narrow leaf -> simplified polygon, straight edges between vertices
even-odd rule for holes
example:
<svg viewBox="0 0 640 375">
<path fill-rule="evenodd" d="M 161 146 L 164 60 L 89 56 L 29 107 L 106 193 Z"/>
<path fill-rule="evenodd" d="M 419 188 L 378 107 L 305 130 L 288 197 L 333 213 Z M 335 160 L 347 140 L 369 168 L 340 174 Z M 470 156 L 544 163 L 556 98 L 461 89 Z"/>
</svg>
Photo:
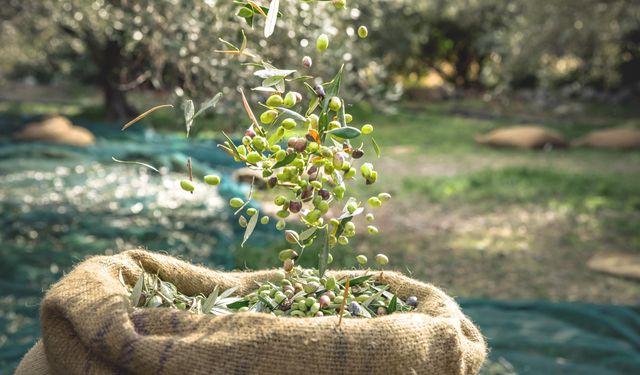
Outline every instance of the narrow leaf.
<svg viewBox="0 0 640 375">
<path fill-rule="evenodd" d="M 230 288 L 229 288 L 219 295 L 219 299 L 223 299 L 230 296 L 232 294 L 238 289 L 238 286 Z"/>
<path fill-rule="evenodd" d="M 243 88 L 239 88 L 239 90 L 241 94 L 244 108 L 249 118 L 252 122 L 252 124 L 258 126 L 258 122 L 255 116 L 252 111 L 250 106 L 242 89 Z"/>
<path fill-rule="evenodd" d="M 270 4 L 266 19 L 265 24 L 264 34 L 265 38 L 269 38 L 273 33 L 275 29 L 278 13 L 279 4 L 279 0 L 272 0 Z"/>
<path fill-rule="evenodd" d="M 241 30 L 242 34 L 242 43 L 240 49 L 241 52 L 245 50 L 247 45 L 247 38 L 245 33 L 244 30 Z"/>
<path fill-rule="evenodd" d="M 345 139 L 352 139 L 358 137 L 361 133 L 359 129 L 352 127 L 345 126 L 345 127 L 335 129 L 328 132 L 329 134 Z"/>
<path fill-rule="evenodd" d="M 299 239 L 302 243 L 303 242 L 310 238 L 313 234 L 314 235 L 318 228 L 316 227 L 312 227 L 305 230 L 301 233 L 300 232 Z"/>
<path fill-rule="evenodd" d="M 247 225 L 241 246 L 242 248 L 247 240 L 248 240 L 255 228 L 259 218 L 259 214 L 256 214 L 252 216 Z"/>
<path fill-rule="evenodd" d="M 116 158 L 112 156 L 112 159 L 114 162 L 126 164 L 134 164 L 138 165 L 143 166 L 152 170 L 158 173 L 160 173 L 160 171 L 154 167 L 148 164 L 142 162 L 134 161 L 125 161 L 117 159 Z"/>
<path fill-rule="evenodd" d="M 284 78 L 296 72 L 296 70 L 287 70 L 277 69 L 273 68 L 275 69 L 262 69 L 255 72 L 254 71 L 254 75 L 260 78 L 265 79 L 273 77 L 279 77 Z"/>
<path fill-rule="evenodd" d="M 371 139 L 372 145 L 376 154 L 378 158 L 381 156 L 381 150 L 379 146 L 373 137 Z"/>
<path fill-rule="evenodd" d="M 282 167 L 287 165 L 291 163 L 296 157 L 296 153 L 292 153 L 288 155 L 281 161 L 276 163 L 272 168 L 274 169 Z"/>
<path fill-rule="evenodd" d="M 390 314 L 396 311 L 397 309 L 397 296 L 395 295 L 394 294 L 388 305 L 387 309 L 387 313 Z"/>
<path fill-rule="evenodd" d="M 193 117 L 193 118 L 197 118 L 200 115 L 207 110 L 211 108 L 215 108 L 215 107 L 221 98 L 222 97 L 222 93 L 218 93 L 212 98 L 208 101 L 203 104 Z"/>
<path fill-rule="evenodd" d="M 361 276 L 351 279 L 350 284 L 352 286 L 354 286 L 362 284 L 369 280 L 372 276 L 373 275 L 365 275 Z"/>
<path fill-rule="evenodd" d="M 140 301 L 142 290 L 144 283 L 144 273 L 141 273 L 141 274 L 134 287 L 130 296 L 130 301 L 131 299 L 132 306 L 137 307 Z"/>
<path fill-rule="evenodd" d="M 330 235 L 328 226 L 326 227 L 325 228 L 325 239 L 324 244 L 319 255 L 319 263 L 318 268 L 320 277 L 323 277 L 327 267 L 329 251 L 329 239 Z"/>
<path fill-rule="evenodd" d="M 338 326 L 342 325 L 341 324 L 344 311 L 349 292 L 350 286 L 350 282 L 349 278 L 347 278 L 345 284 L 345 289 L 342 303 L 341 303 L 339 311 L 339 321 Z"/>
<path fill-rule="evenodd" d="M 307 118 L 294 111 L 284 107 L 277 107 L 275 108 L 282 112 L 283 112 L 290 116 L 299 121 L 305 122 Z"/>
<path fill-rule="evenodd" d="M 202 308 L 203 312 L 206 314 L 210 313 L 212 308 L 213 308 L 218 297 L 219 287 L 216 285 L 214 289 L 205 301 Z"/>
<path fill-rule="evenodd" d="M 186 100 L 184 103 L 184 116 L 187 135 L 187 137 L 189 136 L 190 132 L 190 130 L 193 124 L 194 114 L 195 110 L 193 101 L 191 100 Z"/>
<path fill-rule="evenodd" d="M 121 129 L 121 130 L 125 130 L 126 129 L 135 123 L 139 121 L 150 114 L 151 113 L 159 109 L 164 108 L 170 107 L 173 108 L 173 105 L 169 104 L 165 104 L 163 105 L 159 105 L 152 108 L 144 112 L 135 118 L 124 125 Z"/>
<path fill-rule="evenodd" d="M 241 299 L 237 301 L 232 303 L 227 304 L 226 307 L 229 309 L 239 309 L 239 308 L 248 306 L 250 302 L 248 300 L 244 299 Z"/>
</svg>

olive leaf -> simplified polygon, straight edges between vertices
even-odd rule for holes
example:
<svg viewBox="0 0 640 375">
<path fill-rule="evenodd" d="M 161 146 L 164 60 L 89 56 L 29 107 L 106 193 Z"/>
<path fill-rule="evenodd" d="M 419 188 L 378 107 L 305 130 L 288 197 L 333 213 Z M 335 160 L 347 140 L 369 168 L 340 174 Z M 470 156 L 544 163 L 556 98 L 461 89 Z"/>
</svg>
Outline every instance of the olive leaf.
<svg viewBox="0 0 640 375">
<path fill-rule="evenodd" d="M 142 162 L 134 161 L 125 161 L 117 159 L 116 158 L 112 156 L 112 159 L 114 162 L 126 164 L 134 164 L 138 165 L 143 166 L 150 169 L 156 171 L 154 172 L 160 173 L 160 171 L 156 168 L 148 164 Z"/>
<path fill-rule="evenodd" d="M 381 156 L 381 150 L 379 146 L 373 137 L 371 139 L 372 145 L 376 154 L 378 158 Z"/>
<path fill-rule="evenodd" d="M 352 127 L 345 126 L 343 127 L 334 129 L 329 131 L 328 134 L 345 139 L 352 139 L 358 137 L 361 133 L 359 129 Z"/>
<path fill-rule="evenodd" d="M 387 313 L 390 314 L 396 311 L 397 309 L 397 296 L 395 295 L 394 294 L 390 301 L 387 308 Z"/>
<path fill-rule="evenodd" d="M 265 23 L 264 34 L 264 38 L 269 38 L 274 32 L 278 15 L 279 0 L 272 0 L 270 4 Z"/>
<path fill-rule="evenodd" d="M 350 285 L 353 286 L 360 285 L 368 281 L 373 275 L 364 275 L 351 279 L 350 281 Z"/>
<path fill-rule="evenodd" d="M 260 78 L 265 79 L 274 77 L 278 77 L 283 79 L 288 76 L 296 72 L 296 70 L 285 70 L 272 68 L 268 68 L 267 65 L 264 65 L 266 69 L 262 69 L 255 72 L 254 71 L 254 75 Z"/>
<path fill-rule="evenodd" d="M 289 164 L 296 158 L 296 154 L 294 153 L 290 153 L 292 154 L 287 155 L 283 160 L 273 165 L 273 169 L 276 169 L 285 166 Z"/>
<path fill-rule="evenodd" d="M 195 109 L 193 101 L 191 100 L 186 100 L 184 103 L 184 116 L 187 135 L 188 138 L 193 122 Z"/>
<path fill-rule="evenodd" d="M 299 239 L 302 243 L 303 242 L 310 238 L 315 234 L 318 228 L 316 227 L 312 227 L 305 230 L 301 233 L 300 232 Z"/>
<path fill-rule="evenodd" d="M 259 218 L 259 214 L 254 214 L 251 218 L 248 223 L 244 234 L 243 240 L 241 244 L 241 247 L 243 247 L 245 243 L 249 238 L 253 232 L 255 228 Z"/>
<path fill-rule="evenodd" d="M 318 268 L 320 277 L 323 277 L 327 267 L 328 262 L 329 250 L 329 240 L 330 234 L 328 226 L 325 226 L 325 238 L 323 246 L 319 255 L 319 261 Z"/>
<path fill-rule="evenodd" d="M 222 96 L 222 93 L 218 93 L 212 98 L 208 101 L 202 104 L 202 105 L 198 111 L 193 116 L 194 120 L 196 118 L 207 110 L 211 108 L 215 108 Z"/>
<path fill-rule="evenodd" d="M 173 105 L 169 104 L 165 104 L 163 105 L 159 105 L 152 108 L 144 112 L 135 118 L 124 125 L 121 129 L 121 130 L 125 130 L 129 127 L 147 116 L 151 113 L 157 110 L 162 108 L 166 108 L 170 107 L 173 108 Z"/>
<path fill-rule="evenodd" d="M 135 308 L 139 304 L 144 284 L 144 273 L 142 273 L 138 279 L 134 287 L 130 296 L 130 300 L 132 304 Z"/>
<path fill-rule="evenodd" d="M 283 112 L 299 121 L 305 122 L 306 120 L 306 118 L 298 113 L 287 108 L 283 107 L 277 107 L 276 109 Z"/>
</svg>

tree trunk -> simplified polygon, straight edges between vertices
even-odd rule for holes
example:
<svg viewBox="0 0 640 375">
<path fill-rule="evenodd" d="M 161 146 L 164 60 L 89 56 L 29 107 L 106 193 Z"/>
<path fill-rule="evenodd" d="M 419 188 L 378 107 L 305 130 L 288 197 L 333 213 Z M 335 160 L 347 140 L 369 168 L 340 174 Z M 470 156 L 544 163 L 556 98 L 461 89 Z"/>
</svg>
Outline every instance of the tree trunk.
<svg viewBox="0 0 640 375">
<path fill-rule="evenodd" d="M 111 84 L 106 81 L 103 85 L 104 105 L 105 113 L 108 120 L 129 120 L 133 118 L 137 115 L 137 111 L 127 102 L 126 92 Z"/>
</svg>

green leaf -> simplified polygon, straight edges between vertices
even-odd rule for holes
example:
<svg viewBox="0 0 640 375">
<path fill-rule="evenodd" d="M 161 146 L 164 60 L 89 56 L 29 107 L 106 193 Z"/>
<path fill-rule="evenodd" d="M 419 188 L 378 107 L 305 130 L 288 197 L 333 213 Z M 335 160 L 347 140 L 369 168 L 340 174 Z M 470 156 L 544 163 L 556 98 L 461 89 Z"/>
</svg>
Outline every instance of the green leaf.
<svg viewBox="0 0 640 375">
<path fill-rule="evenodd" d="M 345 126 L 345 127 L 334 129 L 328 132 L 328 134 L 345 139 L 352 139 L 358 137 L 361 133 L 359 129 L 352 127 Z"/>
<path fill-rule="evenodd" d="M 203 312 L 206 314 L 210 313 L 215 304 L 216 301 L 218 297 L 219 287 L 216 285 L 214 289 L 205 301 L 202 307 Z"/>
<path fill-rule="evenodd" d="M 317 96 L 314 96 L 310 101 L 309 106 L 306 112 L 306 116 L 310 116 L 315 110 L 318 107 L 320 100 Z"/>
<path fill-rule="evenodd" d="M 190 130 L 193 124 L 194 114 L 195 110 L 193 101 L 191 100 L 186 100 L 184 103 L 184 115 L 185 123 L 186 127 L 187 137 L 189 136 Z"/>
<path fill-rule="evenodd" d="M 200 115 L 207 110 L 211 108 L 215 108 L 215 107 L 221 98 L 222 97 L 222 93 L 218 93 L 212 98 L 208 101 L 203 104 L 193 117 L 194 119 L 198 117 Z"/>
<path fill-rule="evenodd" d="M 158 173 L 160 173 L 160 171 L 154 167 L 148 164 L 142 162 L 134 161 L 125 161 L 117 159 L 116 158 L 112 156 L 112 159 L 114 162 L 126 164 L 134 164 L 146 167 L 147 168 L 151 169 Z"/>
<path fill-rule="evenodd" d="M 243 18 L 248 18 L 253 17 L 253 15 L 254 13 L 252 8 L 248 5 L 244 6 L 246 7 L 242 7 L 238 10 L 237 15 Z"/>
<path fill-rule="evenodd" d="M 238 309 L 242 307 L 246 307 L 249 306 L 250 302 L 249 301 L 245 299 L 242 299 L 237 301 L 226 305 L 227 308 L 230 309 Z"/>
<path fill-rule="evenodd" d="M 278 15 L 279 0 L 271 0 L 265 23 L 264 34 L 264 38 L 269 38 L 274 32 Z"/>
<path fill-rule="evenodd" d="M 340 89 L 343 72 L 344 65 L 342 65 L 335 77 L 326 85 L 325 92 L 325 96 L 323 104 L 322 112 L 327 112 L 329 104 L 330 98 L 334 96 L 339 96 Z"/>
<path fill-rule="evenodd" d="M 130 300 L 132 304 L 132 306 L 137 307 L 140 301 L 143 285 L 144 287 L 144 273 L 141 273 L 141 274 L 136 283 L 134 287 L 130 296 Z"/>
<path fill-rule="evenodd" d="M 236 157 L 240 157 L 240 155 L 237 149 L 237 148 L 229 136 L 223 131 L 222 133 L 223 135 L 227 140 L 229 144 L 229 147 L 231 147 L 231 149 Z"/>
<path fill-rule="evenodd" d="M 373 275 L 364 275 L 349 280 L 351 281 L 349 282 L 351 287 L 362 284 L 369 280 Z"/>
<path fill-rule="evenodd" d="M 260 215 L 256 214 L 252 216 L 247 225 L 241 246 L 242 247 L 243 247 L 245 243 L 249 238 L 254 230 L 258 221 Z"/>
<path fill-rule="evenodd" d="M 257 296 L 259 300 L 268 306 L 272 309 L 273 309 L 277 308 L 277 304 L 274 300 L 269 297 L 268 297 L 258 294 Z"/>
<path fill-rule="evenodd" d="M 284 136 L 286 132 L 284 128 L 280 127 L 274 132 L 273 132 L 271 136 L 269 137 L 268 142 L 271 146 L 279 142 Z"/>
<path fill-rule="evenodd" d="M 394 294 L 388 305 L 387 309 L 387 313 L 390 314 L 396 311 L 397 309 L 397 296 L 395 295 Z"/>
<path fill-rule="evenodd" d="M 318 268 L 320 277 L 323 277 L 327 267 L 328 262 L 329 248 L 329 239 L 330 235 L 328 226 L 326 227 L 325 228 L 325 240 L 323 246 L 319 255 L 319 261 Z"/>
<path fill-rule="evenodd" d="M 272 168 L 274 169 L 282 167 L 287 165 L 291 163 L 296 157 L 296 153 L 292 153 L 288 155 L 283 159 L 283 160 L 274 164 Z M 258 215 L 253 215 L 256 216 Z"/>
<path fill-rule="evenodd" d="M 276 86 L 282 83 L 284 79 L 284 77 L 282 76 L 272 76 L 274 77 L 270 77 L 263 80 L 262 85 L 262 86 L 267 87 Z M 278 91 L 277 88 L 276 91 Z"/>
<path fill-rule="evenodd" d="M 254 75 L 260 78 L 265 79 L 273 77 L 279 77 L 284 78 L 296 72 L 296 70 L 292 70 L 272 69 L 268 68 L 266 69 L 262 69 L 255 72 L 254 71 Z"/>
<path fill-rule="evenodd" d="M 237 285 L 236 287 L 232 287 L 226 290 L 222 293 L 220 294 L 219 299 L 223 299 L 228 297 L 236 291 L 239 287 Z"/>
<path fill-rule="evenodd" d="M 286 80 L 289 82 L 293 82 L 301 80 L 308 80 L 314 78 L 313 76 L 305 75 L 297 77 Z"/>
<path fill-rule="evenodd" d="M 294 111 L 284 107 L 277 107 L 275 108 L 282 112 L 283 112 L 299 121 L 305 122 L 307 118 Z"/>
<path fill-rule="evenodd" d="M 372 145 L 376 154 L 378 158 L 381 156 L 381 150 L 379 146 L 373 137 L 371 139 Z"/>
<path fill-rule="evenodd" d="M 303 242 L 310 238 L 311 238 L 312 235 L 314 235 L 318 228 L 316 227 L 312 227 L 305 230 L 301 233 L 300 232 L 299 239 L 302 243 Z"/>
</svg>

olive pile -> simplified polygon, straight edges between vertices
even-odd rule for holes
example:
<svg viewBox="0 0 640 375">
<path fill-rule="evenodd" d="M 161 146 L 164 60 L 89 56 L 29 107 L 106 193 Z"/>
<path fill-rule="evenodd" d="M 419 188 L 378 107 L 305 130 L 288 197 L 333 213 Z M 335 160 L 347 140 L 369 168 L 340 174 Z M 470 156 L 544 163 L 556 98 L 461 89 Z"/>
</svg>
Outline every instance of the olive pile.
<svg viewBox="0 0 640 375">
<path fill-rule="evenodd" d="M 399 311 L 412 311 L 418 304 L 416 296 L 410 296 L 404 302 L 388 290 L 388 285 L 377 285 L 371 280 L 372 274 L 357 277 L 349 280 L 345 279 L 337 280 L 333 276 L 319 277 L 318 270 L 307 270 L 296 267 L 289 272 L 277 271 L 274 280 L 258 283 L 258 289 L 243 297 L 232 296 L 236 288 L 229 289 L 220 293 L 217 287 L 209 296 L 200 295 L 189 297 L 179 292 L 173 284 L 160 280 L 156 275 L 143 274 L 134 287 L 130 289 L 130 298 L 135 307 L 169 307 L 201 314 L 223 315 L 238 312 L 257 312 L 270 313 L 276 316 L 306 317 L 338 316 L 342 310 L 342 317 L 359 317 L 370 318 L 389 314 Z"/>
</svg>

